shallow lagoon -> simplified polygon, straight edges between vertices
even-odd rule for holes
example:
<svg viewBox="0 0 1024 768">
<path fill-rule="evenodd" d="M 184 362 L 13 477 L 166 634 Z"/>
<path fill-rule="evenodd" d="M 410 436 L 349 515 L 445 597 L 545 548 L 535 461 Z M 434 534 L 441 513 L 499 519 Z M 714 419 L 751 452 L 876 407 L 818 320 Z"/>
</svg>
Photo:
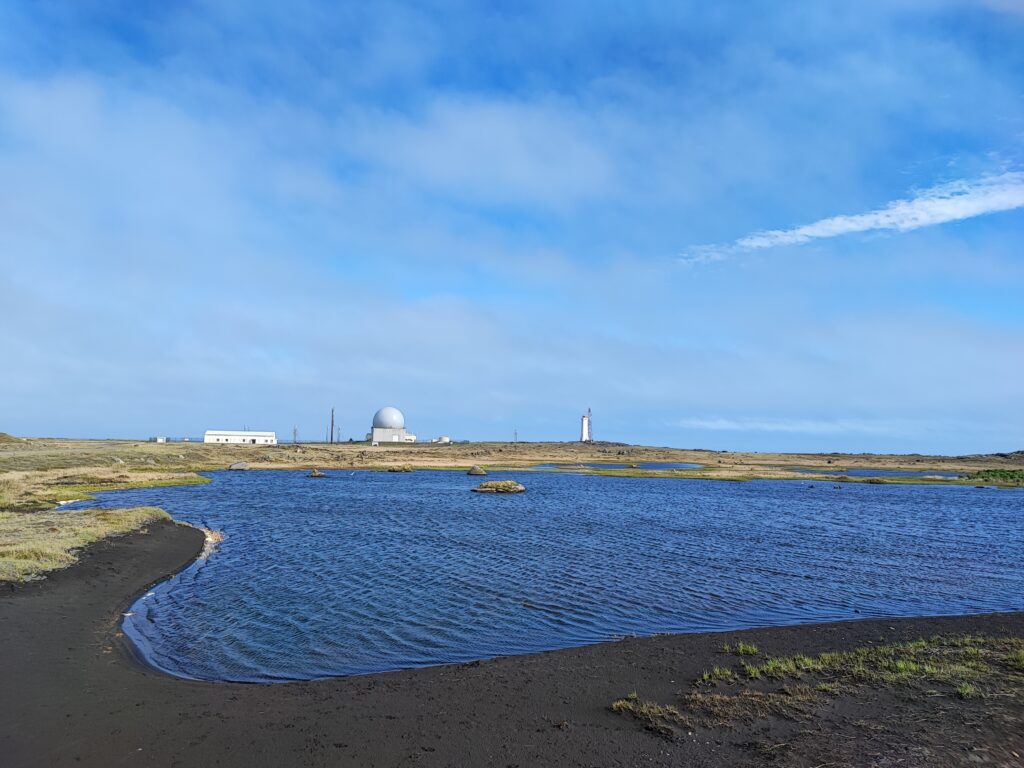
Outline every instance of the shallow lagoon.
<svg viewBox="0 0 1024 768">
<path fill-rule="evenodd" d="M 362 673 L 582 645 L 632 633 L 687 632 L 878 616 L 932 615 L 1024 609 L 1024 492 L 962 487 L 810 484 L 794 481 L 729 482 L 603 477 L 564 473 L 491 473 L 524 481 L 529 492 L 511 497 L 469 493 L 478 480 L 456 472 L 331 472 L 325 480 L 308 479 L 302 471 L 212 472 L 212 485 L 119 491 L 74 506 L 160 505 L 182 520 L 225 532 L 218 552 L 158 586 L 134 605 L 124 627 L 151 663 L 176 675 L 206 679 L 269 681 Z"/>
</svg>

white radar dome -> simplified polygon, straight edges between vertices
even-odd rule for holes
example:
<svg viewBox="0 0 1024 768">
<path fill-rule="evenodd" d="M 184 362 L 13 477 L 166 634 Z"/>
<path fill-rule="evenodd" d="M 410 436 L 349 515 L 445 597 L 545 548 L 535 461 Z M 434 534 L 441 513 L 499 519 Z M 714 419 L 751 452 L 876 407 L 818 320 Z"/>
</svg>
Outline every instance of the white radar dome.
<svg viewBox="0 0 1024 768">
<path fill-rule="evenodd" d="M 375 428 L 388 429 L 404 429 L 405 425 L 404 416 L 400 410 L 390 406 L 386 406 L 377 411 L 373 418 L 372 426 Z"/>
</svg>

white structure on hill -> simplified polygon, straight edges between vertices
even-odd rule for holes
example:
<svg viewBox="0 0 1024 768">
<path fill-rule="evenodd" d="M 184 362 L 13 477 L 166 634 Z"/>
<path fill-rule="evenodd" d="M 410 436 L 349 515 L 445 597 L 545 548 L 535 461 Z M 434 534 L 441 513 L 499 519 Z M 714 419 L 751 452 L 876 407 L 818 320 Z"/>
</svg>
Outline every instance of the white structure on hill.
<svg viewBox="0 0 1024 768">
<path fill-rule="evenodd" d="M 204 443 L 237 444 L 260 445 L 277 445 L 276 432 L 208 430 L 204 435 Z"/>
<path fill-rule="evenodd" d="M 580 442 L 593 442 L 592 427 L 592 416 L 590 408 L 582 417 L 581 422 L 581 433 Z"/>
<path fill-rule="evenodd" d="M 391 406 L 386 406 L 377 411 L 373 418 L 371 432 L 367 434 L 367 439 L 373 446 L 383 442 L 390 443 L 411 443 L 416 442 L 416 435 L 408 433 L 405 429 L 405 419 L 401 411 Z"/>
</svg>

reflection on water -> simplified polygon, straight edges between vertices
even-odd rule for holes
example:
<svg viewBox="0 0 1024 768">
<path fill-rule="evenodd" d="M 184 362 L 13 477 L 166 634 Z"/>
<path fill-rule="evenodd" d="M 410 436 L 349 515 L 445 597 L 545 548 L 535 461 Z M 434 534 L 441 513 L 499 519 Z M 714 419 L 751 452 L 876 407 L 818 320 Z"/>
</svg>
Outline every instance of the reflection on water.
<svg viewBox="0 0 1024 768">
<path fill-rule="evenodd" d="M 352 674 L 581 645 L 625 634 L 709 630 L 886 615 L 924 615 L 1024 608 L 1024 528 L 1021 523 L 1024 493 L 957 487 L 807 484 L 782 481 L 726 482 L 621 478 L 552 472 L 497 474 L 525 481 L 529 492 L 509 497 L 469 493 L 478 480 L 456 472 L 422 471 L 407 474 L 329 472 L 328 479 L 309 480 L 302 471 L 214 472 L 212 485 L 116 492 L 85 504 L 156 505 L 189 522 L 225 533 L 218 550 L 136 602 L 124 628 L 152 663 L 176 674 L 200 678 L 262 681 Z"/>
</svg>

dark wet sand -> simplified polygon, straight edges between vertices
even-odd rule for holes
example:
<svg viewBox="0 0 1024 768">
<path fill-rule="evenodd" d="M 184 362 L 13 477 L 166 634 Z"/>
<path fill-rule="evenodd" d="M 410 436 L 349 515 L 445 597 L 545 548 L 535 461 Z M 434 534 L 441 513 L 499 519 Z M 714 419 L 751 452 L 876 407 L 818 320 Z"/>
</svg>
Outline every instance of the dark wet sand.
<svg viewBox="0 0 1024 768">
<path fill-rule="evenodd" d="M 1012 697 L 991 710 L 988 703 L 903 699 L 890 693 L 832 704 L 826 717 L 809 722 L 761 721 L 724 729 L 705 729 L 670 740 L 644 729 L 635 719 L 609 711 L 609 703 L 635 689 L 644 697 L 668 703 L 706 668 L 721 662 L 720 646 L 741 637 L 774 655 L 842 649 L 877 642 L 956 632 L 1024 635 L 1024 614 L 901 620 L 874 620 L 707 635 L 662 636 L 462 665 L 281 685 L 247 685 L 192 682 L 166 677 L 136 662 L 118 630 L 120 614 L 141 590 L 192 561 L 204 544 L 201 532 L 163 522 L 142 533 L 101 542 L 84 552 L 78 565 L 33 584 L 0 589 L 0 766 L 482 766 L 797 765 L 1024 765 L 1024 701 Z M 783 745 L 766 753 L 767 744 Z"/>
</svg>

